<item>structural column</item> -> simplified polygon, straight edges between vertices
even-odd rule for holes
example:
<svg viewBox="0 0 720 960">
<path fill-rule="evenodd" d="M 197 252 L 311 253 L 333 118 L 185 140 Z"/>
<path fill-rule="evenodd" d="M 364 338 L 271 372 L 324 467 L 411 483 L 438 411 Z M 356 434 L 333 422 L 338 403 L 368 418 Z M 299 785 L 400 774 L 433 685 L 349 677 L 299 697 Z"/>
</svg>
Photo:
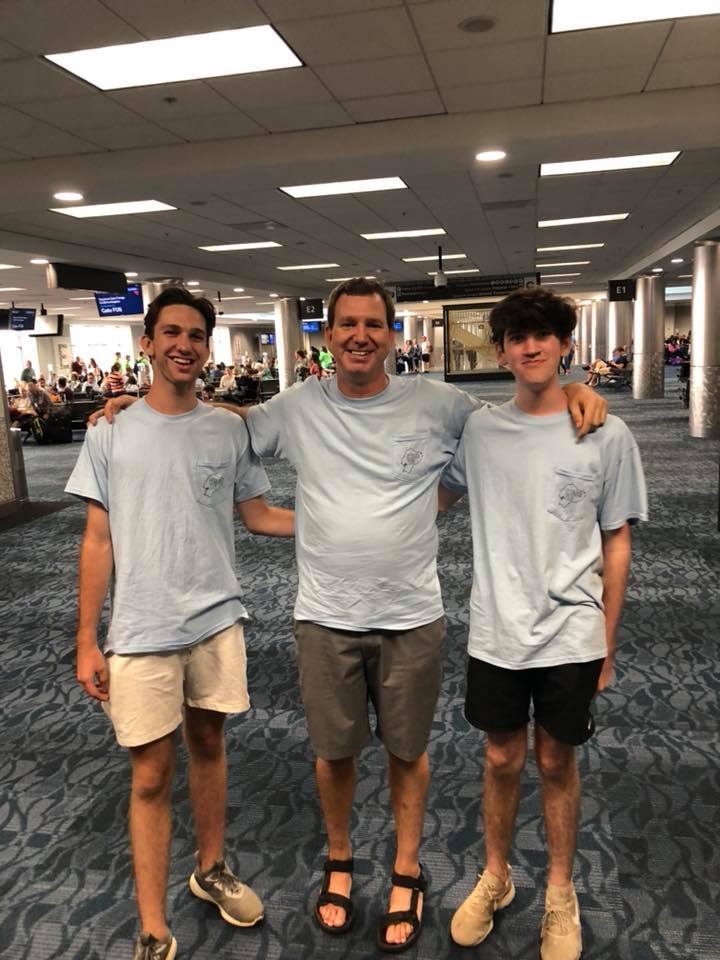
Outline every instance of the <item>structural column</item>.
<svg viewBox="0 0 720 960">
<path fill-rule="evenodd" d="M 275 304 L 275 326 L 276 350 L 278 365 L 279 387 L 281 391 L 294 384 L 294 355 L 296 350 L 302 348 L 303 338 L 301 323 L 299 316 L 299 300 L 295 298 L 283 298 Z"/>
<path fill-rule="evenodd" d="M 13 511 L 19 508 L 27 498 L 27 490 L 25 482 L 22 448 L 19 441 L 19 431 L 11 432 L 9 414 L 2 368 L 0 364 L 0 515 Z"/>
<path fill-rule="evenodd" d="M 633 301 L 610 301 L 608 305 L 608 354 L 618 346 L 626 346 L 629 353 L 631 346 L 633 327 Z"/>
<path fill-rule="evenodd" d="M 720 437 L 720 241 L 709 240 L 696 243 L 694 255 L 692 310 L 692 333 L 689 404 L 689 432 L 692 437 L 716 439 Z"/>
<path fill-rule="evenodd" d="M 416 339 L 416 333 L 417 327 L 416 318 L 413 316 L 407 316 L 403 318 L 404 338 L 405 341 Z"/>
<path fill-rule="evenodd" d="M 662 277 L 657 275 L 647 275 L 637 278 L 634 317 L 633 394 L 635 399 L 657 399 L 664 397 L 664 283 Z"/>
<path fill-rule="evenodd" d="M 591 362 L 597 359 L 601 359 L 606 360 L 608 352 L 607 347 L 607 314 L 606 309 L 607 305 L 605 301 L 593 300 L 590 308 L 591 312 L 591 318 L 590 322 L 591 328 L 590 334 L 591 344 Z"/>
</svg>

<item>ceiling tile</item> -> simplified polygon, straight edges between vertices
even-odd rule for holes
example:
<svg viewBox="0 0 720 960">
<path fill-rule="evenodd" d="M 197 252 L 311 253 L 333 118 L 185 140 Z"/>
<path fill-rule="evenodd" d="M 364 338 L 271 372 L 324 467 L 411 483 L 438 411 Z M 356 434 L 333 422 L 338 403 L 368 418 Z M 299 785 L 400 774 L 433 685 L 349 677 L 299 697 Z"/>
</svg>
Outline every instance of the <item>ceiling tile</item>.
<svg viewBox="0 0 720 960">
<path fill-rule="evenodd" d="M 489 45 L 483 48 L 481 56 L 476 49 L 434 52 L 429 54 L 429 59 L 436 81 L 441 88 L 448 86 L 458 86 L 475 83 L 495 82 L 541 76 L 543 60 L 543 40 L 532 40 L 508 44 Z"/>
<path fill-rule="evenodd" d="M 260 125 L 271 132 L 297 131 L 350 124 L 354 121 L 341 106 L 332 102 L 324 104 L 310 104 L 275 108 L 263 110 L 247 110 L 248 114 Z"/>
<path fill-rule="evenodd" d="M 419 53 L 419 47 L 408 15 L 403 8 L 394 7 L 380 10 L 298 21 L 289 21 L 282 24 L 281 33 L 301 59 L 310 65 L 352 62 L 366 60 L 369 48 L 377 59 Z M 358 38 L 373 38 L 370 44 L 358 42 Z"/>
<path fill-rule="evenodd" d="M 325 87 L 309 68 L 292 68 L 290 69 L 233 77 L 213 79 L 207 83 L 229 101 L 241 109 L 275 107 L 285 107 L 297 104 L 332 102 L 332 98 Z"/>
<path fill-rule="evenodd" d="M 503 43 L 532 38 L 544 37 L 547 27 L 545 5 L 534 0 L 484 0 L 480 3 L 476 0 L 433 0 L 433 2 L 412 6 L 411 11 L 423 48 L 427 51 L 483 47 L 489 44 Z M 494 28 L 484 33 L 469 33 L 459 29 L 459 24 L 466 19 L 479 16 L 488 17 L 496 21 Z"/>
<path fill-rule="evenodd" d="M 56 132 L 52 127 L 32 116 L 28 116 L 22 112 L 6 107 L 0 107 L 0 127 L 6 145 L 12 148 L 12 144 L 7 143 L 8 138 L 24 137 Z"/>
<path fill-rule="evenodd" d="M 380 9 L 385 7 L 402 6 L 402 0 L 304 0 L 300 3 L 296 0 L 262 0 L 262 6 L 273 22 L 343 14 Z"/>
<path fill-rule="evenodd" d="M 187 141 L 226 140 L 241 137 L 265 134 L 265 130 L 251 119 L 238 111 L 212 116 L 190 118 L 183 120 L 167 121 L 162 125 Z"/>
<path fill-rule="evenodd" d="M 657 58 L 672 26 L 669 22 L 656 22 L 549 35 L 547 42 L 546 76 L 587 71 L 602 71 L 611 67 L 646 66 L 648 71 Z"/>
<path fill-rule="evenodd" d="M 29 157 L 45 157 L 71 155 L 98 152 L 97 146 L 70 134 L 58 131 L 53 131 L 39 135 L 14 138 L 12 142 L 12 149 Z"/>
<path fill-rule="evenodd" d="M 83 96 L 94 89 L 90 86 L 72 78 L 59 69 L 44 61 L 28 59 L 0 62 L 0 102 L 14 104 L 48 98 Z"/>
<path fill-rule="evenodd" d="M 40 54 L 57 53 L 121 43 L 129 43 L 144 39 L 141 35 L 97 0 L 3 0 L 0 30 L 3 39 L 35 55 Z"/>
<path fill-rule="evenodd" d="M 434 85 L 433 80 L 423 57 L 419 55 L 317 67 L 315 72 L 337 98 L 343 100 L 361 98 L 377 97 L 389 94 L 408 93 L 432 89 Z"/>
<path fill-rule="evenodd" d="M 709 16 L 676 20 L 669 38 L 663 49 L 660 62 L 667 60 L 698 59 L 708 57 L 717 57 L 720 51 L 720 16 Z"/>
<path fill-rule="evenodd" d="M 539 104 L 542 97 L 542 78 L 538 76 L 533 78 L 517 80 L 510 80 L 500 83 L 470 84 L 465 86 L 441 87 L 441 93 L 449 113 L 457 113 L 500 109 Z"/>
<path fill-rule="evenodd" d="M 0 163 L 5 162 L 12 162 L 10 161 L 21 159 L 20 154 L 14 153 L 9 150 L 4 148 L 0 148 Z"/>
<path fill-rule="evenodd" d="M 366 122 L 445 113 L 445 107 L 435 90 L 415 93 L 401 94 L 391 96 L 345 101 L 344 105 L 349 114 L 358 122 Z"/>
<path fill-rule="evenodd" d="M 157 125 L 143 121 L 137 121 L 130 124 L 117 124 L 108 127 L 98 126 L 84 132 L 84 136 L 103 147 L 112 150 L 126 149 L 155 146 L 165 144 L 182 142 L 183 138 Z"/>
<path fill-rule="evenodd" d="M 720 55 L 719 57 L 698 59 L 665 61 L 661 60 L 654 69 L 646 86 L 646 90 L 656 90 L 680 87 L 690 87 L 720 84 Z"/>
<path fill-rule="evenodd" d="M 184 83 L 169 84 L 115 91 L 108 95 L 114 100 L 148 119 L 163 123 L 187 118 L 228 112 L 229 106 L 226 100 L 206 83 L 202 81 L 189 81 Z"/>
<path fill-rule="evenodd" d="M 586 99 L 600 98 L 633 93 L 640 93 L 643 89 L 647 76 L 647 68 L 643 65 L 632 65 L 624 67 L 614 67 L 611 71 L 605 70 L 600 71 L 594 70 L 550 76 L 545 79 L 543 102 L 576 101 Z"/>
<path fill-rule="evenodd" d="M 152 39 L 211 32 L 218 30 L 226 30 L 266 24 L 269 20 L 254 0 L 204 0 L 200 3 L 196 0 L 172 0 L 172 4 L 157 2 L 149 3 L 145 0 L 104 0 L 104 5 L 114 11 L 146 38 Z"/>
<path fill-rule="evenodd" d="M 26 102 L 22 104 L 23 111 L 39 119 L 71 132 L 97 126 L 109 126 L 113 124 L 127 124 L 138 120 L 136 115 L 102 94 L 89 93 L 83 96 L 69 98 Z"/>
</svg>

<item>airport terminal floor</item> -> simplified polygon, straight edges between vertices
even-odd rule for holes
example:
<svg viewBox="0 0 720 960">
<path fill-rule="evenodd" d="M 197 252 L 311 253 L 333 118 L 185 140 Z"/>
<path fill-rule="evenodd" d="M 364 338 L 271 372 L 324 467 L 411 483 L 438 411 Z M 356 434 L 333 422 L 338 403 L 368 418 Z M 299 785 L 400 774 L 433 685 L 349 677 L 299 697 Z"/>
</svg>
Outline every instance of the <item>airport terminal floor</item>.
<svg viewBox="0 0 720 960">
<path fill-rule="evenodd" d="M 620 634 L 617 681 L 596 703 L 597 734 L 579 753 L 584 795 L 575 878 L 582 911 L 586 960 L 716 960 L 720 954 L 720 857 L 717 840 L 720 771 L 717 571 L 720 547 L 717 525 L 718 444 L 687 436 L 687 415 L 675 393 L 674 373 L 667 372 L 665 399 L 642 402 L 608 390 L 610 410 L 624 418 L 639 441 L 647 476 L 652 519 L 635 529 L 633 567 Z M 77 556 L 85 509 L 76 503 L 0 533 L 0 576 L 3 582 L 0 711 L 0 767 L 4 793 L 0 806 L 0 952 L 6 960 L 126 960 L 137 924 L 126 828 L 129 767 L 99 706 L 87 700 L 73 678 Z M 387 782 L 377 741 L 361 754 L 353 827 L 355 924 L 348 936 L 331 938 L 321 932 L 310 915 L 321 879 L 324 842 L 294 662 L 291 625 L 295 578 L 292 543 L 253 537 L 237 526 L 238 565 L 249 612 L 248 645 L 252 710 L 229 723 L 228 859 L 267 904 L 264 924 L 247 932 L 224 924 L 213 908 L 188 894 L 194 851 L 184 755 L 178 765 L 168 912 L 181 957 L 286 960 L 373 957 L 376 916 L 385 908 L 392 858 Z M 440 519 L 440 571 L 449 628 L 443 687 L 429 747 L 433 774 L 421 858 L 430 881 L 422 938 L 408 958 L 537 958 L 545 864 L 539 783 L 533 759 L 528 761 L 512 858 L 518 896 L 496 919 L 496 930 L 473 952 L 451 945 L 447 931 L 451 913 L 474 884 L 480 858 L 480 784 L 483 768 L 481 738 L 463 718 L 467 608 L 472 562 L 467 506 L 462 502 Z M 80 448 L 78 435 L 72 446 L 24 447 L 31 494 L 37 501 L 64 501 L 62 489 Z M 274 502 L 291 505 L 295 478 L 285 462 L 268 461 Z M 499 383 L 467 388 L 490 400 L 508 399 L 512 385 Z"/>
</svg>

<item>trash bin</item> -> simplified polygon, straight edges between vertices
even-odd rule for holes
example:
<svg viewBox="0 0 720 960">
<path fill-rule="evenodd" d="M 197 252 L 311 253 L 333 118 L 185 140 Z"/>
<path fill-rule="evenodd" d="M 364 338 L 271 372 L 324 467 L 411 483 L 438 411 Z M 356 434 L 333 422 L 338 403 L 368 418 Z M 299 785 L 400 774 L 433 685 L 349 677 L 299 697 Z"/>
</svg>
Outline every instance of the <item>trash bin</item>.
<svg viewBox="0 0 720 960">
<path fill-rule="evenodd" d="M 11 465 L 15 494 L 17 501 L 27 501 L 29 497 L 21 440 L 21 430 L 17 428 L 12 428 L 8 431 L 9 435 L 9 442 Z"/>
</svg>

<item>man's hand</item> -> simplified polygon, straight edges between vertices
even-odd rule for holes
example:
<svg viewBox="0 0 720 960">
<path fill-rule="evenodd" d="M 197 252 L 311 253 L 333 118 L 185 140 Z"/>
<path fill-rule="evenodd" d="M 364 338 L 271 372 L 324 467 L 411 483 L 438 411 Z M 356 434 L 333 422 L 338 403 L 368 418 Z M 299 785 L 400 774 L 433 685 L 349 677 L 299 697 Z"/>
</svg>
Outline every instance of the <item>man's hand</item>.
<svg viewBox="0 0 720 960">
<path fill-rule="evenodd" d="M 594 431 L 605 423 L 607 412 L 607 403 L 601 396 L 587 386 L 580 384 L 569 384 L 563 387 L 567 396 L 569 412 L 575 426 L 578 440 L 582 439 L 587 434 Z"/>
<path fill-rule="evenodd" d="M 614 655 L 608 655 L 604 661 L 598 681 L 596 693 L 602 692 L 611 684 L 614 679 Z"/>
<path fill-rule="evenodd" d="M 91 414 L 87 421 L 89 426 L 95 426 L 101 417 L 105 417 L 108 421 L 108 423 L 112 423 L 114 415 L 136 402 L 139 398 L 126 395 L 108 399 L 101 410 L 98 410 Z"/>
<path fill-rule="evenodd" d="M 89 696 L 101 701 L 107 701 L 109 697 L 109 680 L 107 662 L 96 642 L 90 643 L 78 635 L 76 678 Z"/>
</svg>

